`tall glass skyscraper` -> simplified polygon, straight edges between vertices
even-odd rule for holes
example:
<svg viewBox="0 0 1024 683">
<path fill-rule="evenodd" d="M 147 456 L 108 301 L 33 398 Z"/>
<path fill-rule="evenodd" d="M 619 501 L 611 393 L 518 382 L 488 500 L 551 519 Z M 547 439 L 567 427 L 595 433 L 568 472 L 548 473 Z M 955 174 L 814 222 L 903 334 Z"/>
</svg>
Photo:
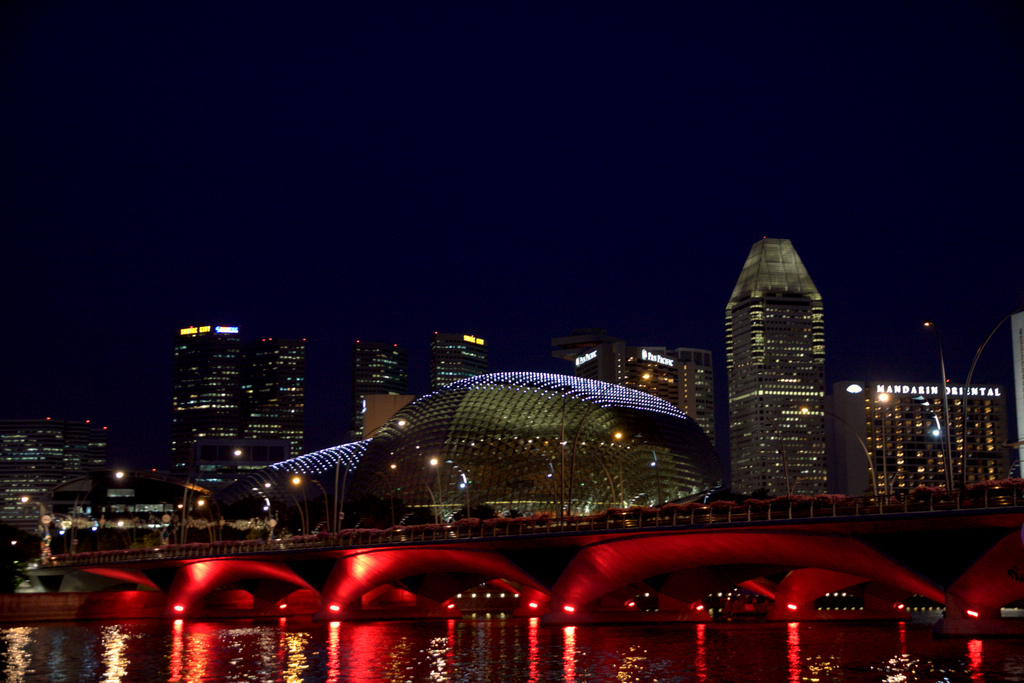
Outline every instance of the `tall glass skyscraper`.
<svg viewBox="0 0 1024 683">
<path fill-rule="evenodd" d="M 432 393 L 453 382 L 486 373 L 488 369 L 487 347 L 484 339 L 472 335 L 462 334 L 435 333 L 430 344 L 430 389 Z"/>
<path fill-rule="evenodd" d="M 241 381 L 242 347 L 238 328 L 231 326 L 191 326 L 180 330 L 174 346 L 172 402 L 172 446 L 171 473 L 188 475 L 195 442 L 198 438 L 236 438 L 240 436 L 242 409 Z"/>
<path fill-rule="evenodd" d="M 826 487 L 824 407 L 824 330 L 822 298 L 789 239 L 765 239 L 753 245 L 726 308 L 726 358 L 728 379 L 732 488 L 737 493 L 771 495 L 825 493 Z"/>
<path fill-rule="evenodd" d="M 396 344 L 357 341 L 352 345 L 351 416 L 349 439 L 353 441 L 364 438 L 364 416 L 366 409 L 365 396 L 375 394 L 407 395 L 409 391 L 408 352 Z"/>
<path fill-rule="evenodd" d="M 304 402 L 305 340 L 263 339 L 246 344 L 244 348 L 243 396 L 244 422 L 242 436 L 247 439 L 277 439 L 289 441 L 291 453 L 304 453 Z"/>
<path fill-rule="evenodd" d="M 174 345 L 172 404 L 172 447 L 171 472 L 180 475 L 195 475 L 195 449 L 198 442 L 224 442 L 231 440 L 287 441 L 290 452 L 302 452 L 304 428 L 304 373 L 305 341 L 268 339 L 243 344 L 237 326 L 191 326 L 180 330 Z"/>
</svg>

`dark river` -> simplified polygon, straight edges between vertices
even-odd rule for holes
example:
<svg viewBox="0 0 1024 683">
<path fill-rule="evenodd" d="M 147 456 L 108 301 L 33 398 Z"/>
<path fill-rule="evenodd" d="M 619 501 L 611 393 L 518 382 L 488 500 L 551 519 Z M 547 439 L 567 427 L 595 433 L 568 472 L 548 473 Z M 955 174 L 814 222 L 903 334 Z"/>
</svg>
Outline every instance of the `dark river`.
<svg viewBox="0 0 1024 683">
<path fill-rule="evenodd" d="M 508 619 L 353 623 L 314 623 L 305 618 L 274 621 L 145 621 L 54 623 L 0 627 L 0 676 L 6 683 L 77 681 L 358 681 L 363 683 L 416 681 L 515 682 L 581 681 L 658 682 L 889 682 L 1024 681 L 1024 640 L 934 640 L 929 623 L 810 622 L 786 624 L 689 624 L 557 627 L 540 625 L 537 621 Z"/>
</svg>

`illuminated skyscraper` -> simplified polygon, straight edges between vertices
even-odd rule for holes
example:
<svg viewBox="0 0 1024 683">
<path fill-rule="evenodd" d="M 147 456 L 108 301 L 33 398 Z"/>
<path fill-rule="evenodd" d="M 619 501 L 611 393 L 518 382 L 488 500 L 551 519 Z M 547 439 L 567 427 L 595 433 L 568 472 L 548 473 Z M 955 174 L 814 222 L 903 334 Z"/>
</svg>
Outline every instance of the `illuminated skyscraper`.
<svg viewBox="0 0 1024 683">
<path fill-rule="evenodd" d="M 172 450 L 171 473 L 189 475 L 195 441 L 200 438 L 239 438 L 242 422 L 242 399 L 241 386 L 242 348 L 238 327 L 220 326 L 191 326 L 180 330 L 174 348 L 172 403 Z"/>
<path fill-rule="evenodd" d="M 487 347 L 484 339 L 472 335 L 435 333 L 430 346 L 430 391 L 435 391 L 455 381 L 487 373 L 488 368 L 487 357 Z"/>
<path fill-rule="evenodd" d="M 244 348 L 244 367 L 242 388 L 244 399 L 244 422 L 242 436 L 247 439 L 275 439 L 289 441 L 291 453 L 304 453 L 304 402 L 305 340 L 264 339 L 246 344 Z"/>
<path fill-rule="evenodd" d="M 733 491 L 746 494 L 764 490 L 771 495 L 824 493 L 826 489 L 824 406 L 824 330 L 822 298 L 789 239 L 765 239 L 753 245 L 726 308 L 726 358 L 729 392 L 730 441 Z"/>
<path fill-rule="evenodd" d="M 351 422 L 349 436 L 350 440 L 364 439 L 364 414 L 366 409 L 365 396 L 373 394 L 408 395 L 409 391 L 408 368 L 408 352 L 396 344 L 356 341 L 352 348 Z"/>
<path fill-rule="evenodd" d="M 0 522 L 32 532 L 39 526 L 41 515 L 52 512 L 42 507 L 41 501 L 44 494 L 65 481 L 105 467 L 106 455 L 106 428 L 95 428 L 87 421 L 67 421 L 46 419 L 0 420 L 0 485 L 5 493 L 0 498 Z"/>
<path fill-rule="evenodd" d="M 237 326 L 193 326 L 180 330 L 175 343 L 172 400 L 172 473 L 202 478 L 204 469 L 196 466 L 197 460 L 210 460 L 197 454 L 199 444 L 231 443 L 230 451 L 241 453 L 233 466 L 244 467 L 249 453 L 271 441 L 288 442 L 283 455 L 304 450 L 304 374 L 305 342 L 301 340 L 263 340 L 242 344 Z M 256 458 L 263 465 L 266 458 Z"/>
</svg>

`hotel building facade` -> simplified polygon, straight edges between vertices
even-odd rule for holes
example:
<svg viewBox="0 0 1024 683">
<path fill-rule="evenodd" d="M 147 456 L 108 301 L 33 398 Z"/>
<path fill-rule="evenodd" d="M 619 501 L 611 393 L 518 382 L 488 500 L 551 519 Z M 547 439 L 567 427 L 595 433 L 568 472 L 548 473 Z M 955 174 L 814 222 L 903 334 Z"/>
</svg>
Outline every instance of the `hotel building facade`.
<svg viewBox="0 0 1024 683">
<path fill-rule="evenodd" d="M 830 491 L 850 495 L 873 494 L 885 495 L 904 494 L 920 486 L 945 487 L 950 479 L 955 488 L 984 481 L 1006 478 L 1009 474 L 1011 450 L 1007 446 L 1007 408 L 1004 388 L 996 385 L 965 386 L 948 384 L 944 393 L 940 383 L 915 383 L 890 380 L 873 382 L 847 381 L 834 384 L 827 417 L 829 423 Z M 943 407 L 943 392 L 948 406 L 948 420 Z"/>
</svg>

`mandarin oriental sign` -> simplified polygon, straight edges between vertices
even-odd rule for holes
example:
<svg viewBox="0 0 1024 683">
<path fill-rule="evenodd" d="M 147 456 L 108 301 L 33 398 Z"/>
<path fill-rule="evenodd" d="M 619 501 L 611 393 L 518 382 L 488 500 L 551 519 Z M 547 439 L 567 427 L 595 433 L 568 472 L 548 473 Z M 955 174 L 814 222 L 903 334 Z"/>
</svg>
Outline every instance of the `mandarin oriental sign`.
<svg viewBox="0 0 1024 683">
<path fill-rule="evenodd" d="M 576 357 L 575 360 L 575 365 L 578 367 L 596 358 L 597 356 L 597 349 L 594 350 Z"/>
<path fill-rule="evenodd" d="M 645 349 L 641 349 L 641 360 L 654 362 L 669 367 L 674 367 L 674 359 L 669 358 L 650 352 Z"/>
<path fill-rule="evenodd" d="M 877 384 L 875 390 L 876 394 L 906 395 L 917 396 L 941 396 L 939 385 L 893 385 Z M 972 397 L 990 397 L 994 398 L 1002 396 L 1002 389 L 998 387 L 971 386 L 967 390 L 967 396 Z M 949 396 L 964 396 L 964 386 L 948 386 L 945 393 Z"/>
</svg>

